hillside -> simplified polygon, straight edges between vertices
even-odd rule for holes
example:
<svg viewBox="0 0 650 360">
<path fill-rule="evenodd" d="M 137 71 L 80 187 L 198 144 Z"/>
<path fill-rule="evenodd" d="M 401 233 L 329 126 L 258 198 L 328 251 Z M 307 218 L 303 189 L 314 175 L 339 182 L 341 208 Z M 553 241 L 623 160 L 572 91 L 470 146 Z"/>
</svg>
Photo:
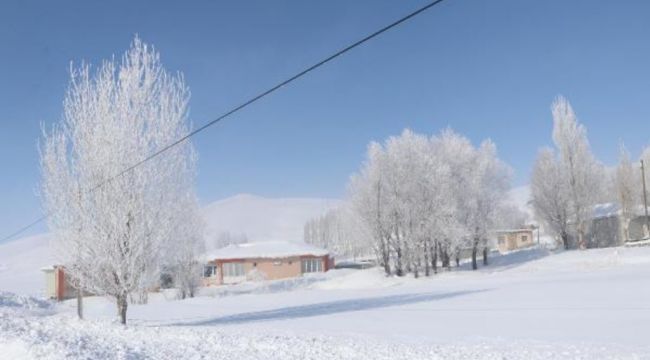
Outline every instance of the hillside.
<svg viewBox="0 0 650 360">
<path fill-rule="evenodd" d="M 236 234 L 245 234 L 251 242 L 268 241 L 284 241 L 301 242 L 303 238 L 303 225 L 310 219 L 318 216 L 339 204 L 340 200 L 308 198 L 268 198 L 246 194 L 242 194 L 218 201 L 204 207 L 202 211 L 206 224 L 206 237 L 208 241 L 223 232 L 228 232 Z"/>
</svg>

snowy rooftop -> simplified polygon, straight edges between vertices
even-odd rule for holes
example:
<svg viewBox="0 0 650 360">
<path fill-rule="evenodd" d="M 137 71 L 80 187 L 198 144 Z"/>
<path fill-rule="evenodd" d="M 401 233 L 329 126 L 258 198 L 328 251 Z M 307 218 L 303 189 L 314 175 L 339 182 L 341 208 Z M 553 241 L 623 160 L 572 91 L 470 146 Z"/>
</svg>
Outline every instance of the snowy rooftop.
<svg viewBox="0 0 650 360">
<path fill-rule="evenodd" d="M 493 230 L 499 233 L 512 233 L 525 232 L 529 232 L 535 230 L 532 228 L 516 228 L 512 229 L 499 229 Z"/>
<path fill-rule="evenodd" d="M 284 241 L 269 241 L 262 242 L 238 244 L 230 245 L 207 254 L 205 259 L 212 260 L 240 259 L 243 258 L 277 258 L 302 255 L 322 256 L 328 254 L 328 251 L 305 243 L 290 242 Z"/>
<path fill-rule="evenodd" d="M 605 218 L 619 215 L 620 211 L 620 207 L 614 203 L 602 203 L 594 206 L 594 211 L 592 217 L 595 219 L 601 218 Z"/>
</svg>

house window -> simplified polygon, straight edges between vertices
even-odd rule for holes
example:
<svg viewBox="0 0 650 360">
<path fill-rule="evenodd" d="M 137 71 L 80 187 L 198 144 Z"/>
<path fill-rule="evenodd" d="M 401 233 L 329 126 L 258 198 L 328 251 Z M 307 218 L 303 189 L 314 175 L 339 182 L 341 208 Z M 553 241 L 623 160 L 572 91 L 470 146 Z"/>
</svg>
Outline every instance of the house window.
<svg viewBox="0 0 650 360">
<path fill-rule="evenodd" d="M 498 237 L 498 243 L 501 245 L 505 244 L 505 236 L 502 235 Z"/>
<path fill-rule="evenodd" d="M 527 235 L 522 235 L 521 238 L 522 242 L 524 242 L 528 241 L 528 239 Z"/>
<path fill-rule="evenodd" d="M 302 273 L 321 272 L 323 271 L 322 267 L 322 263 L 321 259 L 304 259 L 301 264 L 302 272 Z"/>
<path fill-rule="evenodd" d="M 224 263 L 223 265 L 224 277 L 240 277 L 245 276 L 244 265 L 243 263 Z"/>
<path fill-rule="evenodd" d="M 205 265 L 204 268 L 203 276 L 206 278 L 212 277 L 212 276 L 216 275 L 216 266 L 212 265 Z"/>
</svg>

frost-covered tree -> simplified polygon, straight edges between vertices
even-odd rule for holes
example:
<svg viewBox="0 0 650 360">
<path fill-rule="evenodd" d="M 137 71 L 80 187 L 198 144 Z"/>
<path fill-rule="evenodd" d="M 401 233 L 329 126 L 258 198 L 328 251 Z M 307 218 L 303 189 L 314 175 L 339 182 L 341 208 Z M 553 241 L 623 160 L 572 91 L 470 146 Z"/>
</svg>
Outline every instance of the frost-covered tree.
<svg viewBox="0 0 650 360">
<path fill-rule="evenodd" d="M 504 203 L 498 210 L 496 223 L 499 229 L 519 229 L 525 227 L 529 222 L 528 214 L 519 207 L 513 204 L 509 203 Z"/>
<path fill-rule="evenodd" d="M 477 270 L 476 256 L 480 246 L 482 248 L 484 265 L 488 264 L 487 256 L 488 250 L 488 242 L 489 232 L 494 228 L 498 221 L 499 211 L 503 205 L 509 185 L 510 170 L 503 162 L 498 159 L 495 145 L 492 141 L 488 140 L 482 143 L 476 154 L 476 163 L 473 176 L 474 184 L 469 188 L 477 192 L 473 195 L 474 199 L 470 208 L 473 213 L 471 217 L 473 223 L 471 227 L 474 229 L 472 249 L 472 263 L 473 269 Z"/>
<path fill-rule="evenodd" d="M 194 196 L 193 192 L 188 192 L 184 198 L 179 199 L 178 205 L 180 209 L 177 218 L 177 225 L 174 229 L 165 259 L 168 266 L 172 271 L 172 277 L 174 285 L 177 289 L 180 298 L 193 297 L 201 283 L 203 266 L 202 259 L 205 249 L 204 232 L 203 234 L 204 226 L 203 220 L 199 215 L 199 208 L 197 199 Z"/>
<path fill-rule="evenodd" d="M 585 127 L 579 123 L 570 103 L 564 97 L 558 96 L 552 105 L 552 112 L 554 124 L 553 131 L 553 140 L 558 152 L 561 173 L 568 191 L 571 204 L 571 220 L 575 223 L 578 245 L 582 249 L 586 248 L 586 235 L 592 216 L 594 207 L 602 193 L 602 167 L 592 155 Z"/>
<path fill-rule="evenodd" d="M 243 233 L 235 233 L 228 231 L 222 231 L 211 237 L 207 241 L 208 248 L 212 250 L 219 249 L 231 245 L 235 244 L 239 244 L 248 243 L 249 241 L 247 234 Z"/>
<path fill-rule="evenodd" d="M 325 214 L 316 218 L 309 220 L 304 227 L 304 242 L 329 250 L 332 254 L 340 258 L 351 259 L 355 259 L 372 255 L 373 251 L 368 230 L 365 225 L 358 217 L 356 213 L 350 207 L 348 203 L 331 210 Z"/>
<path fill-rule="evenodd" d="M 388 203 L 390 207 L 391 244 L 395 259 L 394 263 L 396 274 L 400 277 L 411 270 L 417 276 L 422 263 L 420 256 L 423 252 L 422 247 L 422 236 L 418 236 L 418 230 L 423 224 L 425 215 L 421 212 L 418 205 L 423 195 L 420 191 L 421 185 L 426 182 L 426 168 L 425 157 L 428 145 L 428 139 L 424 136 L 416 134 L 409 130 L 405 130 L 400 136 L 390 137 L 385 144 L 386 149 L 384 180 L 386 186 Z"/>
<path fill-rule="evenodd" d="M 94 72 L 86 64 L 72 70 L 69 88 L 65 96 L 63 119 L 49 131 L 45 131 L 41 147 L 42 193 L 44 209 L 49 215 L 49 225 L 54 235 L 53 247 L 67 274 L 85 290 L 101 295 L 108 295 L 115 299 L 120 321 L 125 324 L 129 294 L 151 288 L 158 282 L 166 243 L 183 240 L 174 229 L 188 216 L 180 205 L 193 185 L 195 158 L 192 144 L 187 141 L 127 172 L 123 171 L 188 133 L 187 108 L 189 93 L 181 75 L 173 75 L 164 70 L 157 52 L 137 38 L 119 61 L 114 59 L 106 61 Z"/>
<path fill-rule="evenodd" d="M 615 182 L 617 199 L 621 209 L 620 219 L 623 238 L 626 241 L 630 240 L 629 226 L 631 221 L 634 216 L 639 203 L 638 200 L 638 189 L 642 188 L 640 185 L 638 173 L 632 164 L 629 153 L 622 144 L 619 153 L 619 162 L 616 168 Z"/>
<path fill-rule="evenodd" d="M 419 256 L 416 272 L 420 267 L 420 260 L 424 265 L 424 272 L 426 276 L 437 272 L 438 254 L 441 237 L 447 236 L 447 229 L 453 225 L 455 208 L 452 195 L 450 165 L 444 157 L 439 138 L 434 136 L 426 140 L 421 137 L 416 139 L 415 146 L 416 153 L 419 160 L 411 184 L 411 204 L 414 223 L 413 237 Z"/>
<path fill-rule="evenodd" d="M 410 272 L 417 277 L 423 270 L 426 275 L 436 271 L 439 258 L 443 267 L 449 267 L 453 258 L 458 262 L 461 250 L 474 247 L 474 260 L 479 247 L 487 248 L 487 231 L 495 225 L 498 212 L 504 201 L 509 169 L 497 159 L 495 145 L 487 140 L 478 150 L 468 139 L 449 130 L 430 138 L 405 130 L 401 135 L 388 138 L 384 144 L 372 143 L 369 148 L 367 160 L 358 175 L 353 176 L 350 188 L 350 196 L 353 207 L 370 230 L 378 257 L 388 275 L 394 272 L 398 277 Z M 483 257 L 487 263 L 487 249 Z"/>
<path fill-rule="evenodd" d="M 571 210 L 571 204 L 569 190 L 561 166 L 552 149 L 546 148 L 540 151 L 535 162 L 531 178 L 531 190 L 532 204 L 535 215 L 548 231 L 560 238 L 565 249 L 569 249 L 569 225 Z"/>
<path fill-rule="evenodd" d="M 384 177 L 385 151 L 379 143 L 373 142 L 368 146 L 367 158 L 358 174 L 352 176 L 349 187 L 351 206 L 366 225 L 374 241 L 373 249 L 379 262 L 388 276 L 392 273 L 391 260 L 391 237 L 392 233 L 391 222 L 391 214 Z"/>
</svg>

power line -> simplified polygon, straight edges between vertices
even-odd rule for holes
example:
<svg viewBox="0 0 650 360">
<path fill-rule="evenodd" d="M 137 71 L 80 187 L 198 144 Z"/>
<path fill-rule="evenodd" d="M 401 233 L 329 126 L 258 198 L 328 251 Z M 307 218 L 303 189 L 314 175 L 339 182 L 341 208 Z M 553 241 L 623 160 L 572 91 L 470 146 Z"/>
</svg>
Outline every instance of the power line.
<svg viewBox="0 0 650 360">
<path fill-rule="evenodd" d="M 303 76 L 343 54 L 400 24 L 408 20 L 445 0 L 437 0 L 384 27 L 348 46 L 340 50 L 332 55 L 305 69 L 293 76 L 285 80 L 228 111 L 215 119 L 205 124 L 172 143 L 152 154 L 135 164 L 127 168 L 99 184 L 91 190 L 99 188 L 130 171 L 185 141 L 191 137 L 246 107 L 274 92 L 284 86 Z"/>
<path fill-rule="evenodd" d="M 98 184 L 89 191 L 92 192 L 104 186 L 108 183 L 118 178 L 164 153 L 174 147 L 186 141 L 193 136 L 203 131 L 237 112 L 285 86 L 353 49 L 395 27 L 409 20 L 427 10 L 444 1 L 445 0 L 435 0 L 386 26 L 349 45 L 272 87 L 262 92 L 196 129 L 184 136 L 141 160 Z M 49 215 L 44 216 L 8 236 L 2 238 L 1 243 L 25 231 L 46 219 Z"/>
<path fill-rule="evenodd" d="M 49 214 L 47 214 L 42 216 L 36 220 L 26 225 L 12 233 L 7 236 L 3 237 L 1 241 L 0 239 L 0 244 L 5 241 L 18 235 L 38 224 L 48 218 Z"/>
</svg>

